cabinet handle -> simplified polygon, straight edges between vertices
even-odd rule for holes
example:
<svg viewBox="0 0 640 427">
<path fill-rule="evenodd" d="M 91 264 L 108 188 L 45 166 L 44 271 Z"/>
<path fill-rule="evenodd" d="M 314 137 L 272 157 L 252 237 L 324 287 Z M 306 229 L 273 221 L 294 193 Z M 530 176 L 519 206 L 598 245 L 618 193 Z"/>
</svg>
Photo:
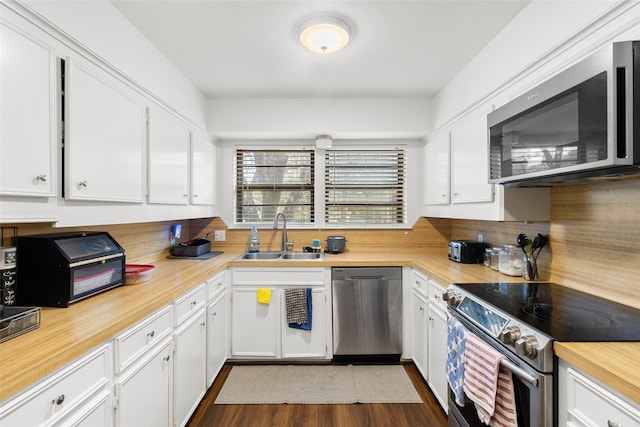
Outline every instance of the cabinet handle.
<svg viewBox="0 0 640 427">
<path fill-rule="evenodd" d="M 192 301 L 191 304 L 191 309 L 192 309 L 197 305 L 197 301 Z"/>
<path fill-rule="evenodd" d="M 81 188 L 79 187 L 85 188 L 89 185 L 88 184 L 86 180 L 85 180 L 78 182 L 78 187 Z"/>
<path fill-rule="evenodd" d="M 205 327 L 206 323 L 207 322 L 201 322 L 200 325 L 201 327 Z"/>
<path fill-rule="evenodd" d="M 623 427 L 622 423 L 618 421 L 607 420 L 607 426 L 610 427 Z"/>
<path fill-rule="evenodd" d="M 162 361 L 168 362 L 170 359 L 170 355 L 168 355 L 162 359 L 164 360 Z"/>
<path fill-rule="evenodd" d="M 199 197 L 198 194 L 194 194 L 193 197 L 195 198 Z"/>
<path fill-rule="evenodd" d="M 188 194 L 183 194 L 183 197 L 188 197 Z"/>
<path fill-rule="evenodd" d="M 43 182 L 46 182 L 47 180 L 47 176 L 46 174 L 42 174 L 38 176 L 37 175 L 36 180 Z"/>
<path fill-rule="evenodd" d="M 147 333 L 147 337 L 149 338 L 153 338 L 155 334 L 155 331 L 150 331 L 152 332 Z"/>
<path fill-rule="evenodd" d="M 65 396 L 66 395 L 62 394 L 56 397 L 52 400 L 52 403 L 55 403 L 56 405 L 60 405 L 64 402 L 65 398 Z"/>
<path fill-rule="evenodd" d="M 217 316 L 217 312 L 212 312 L 212 316 Z"/>
</svg>

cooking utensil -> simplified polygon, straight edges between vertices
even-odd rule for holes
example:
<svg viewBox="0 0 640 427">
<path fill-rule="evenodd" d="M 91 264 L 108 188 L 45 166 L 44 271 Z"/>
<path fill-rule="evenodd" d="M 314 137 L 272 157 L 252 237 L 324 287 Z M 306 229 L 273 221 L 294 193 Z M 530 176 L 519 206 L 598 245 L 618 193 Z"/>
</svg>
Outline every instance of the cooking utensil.
<svg viewBox="0 0 640 427">
<path fill-rule="evenodd" d="M 544 248 L 545 247 L 548 241 L 548 239 L 543 235 L 539 233 L 538 233 L 536 237 L 537 240 L 538 238 L 538 242 L 536 246 L 537 250 L 536 258 L 538 256 L 543 247 Z"/>
<path fill-rule="evenodd" d="M 517 235 L 517 246 L 520 247 L 525 255 L 527 254 L 525 248 L 529 243 L 530 242 L 526 235 L 527 234 L 521 233 Z"/>
</svg>

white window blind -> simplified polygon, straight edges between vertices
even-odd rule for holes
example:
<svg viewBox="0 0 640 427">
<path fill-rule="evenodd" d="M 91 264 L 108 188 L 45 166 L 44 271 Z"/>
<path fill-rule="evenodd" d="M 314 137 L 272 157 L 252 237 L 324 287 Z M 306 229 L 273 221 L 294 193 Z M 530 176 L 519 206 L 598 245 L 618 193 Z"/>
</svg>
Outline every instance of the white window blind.
<svg viewBox="0 0 640 427">
<path fill-rule="evenodd" d="M 301 224 L 307 224 L 314 223 L 314 151 L 308 150 L 236 150 L 236 194 L 235 219 L 237 223 L 259 224 L 264 223 L 272 224 L 278 212 L 284 212 L 288 223 Z"/>
<path fill-rule="evenodd" d="M 328 150 L 325 155 L 325 223 L 330 224 L 379 224 L 384 225 L 406 223 L 405 176 L 406 166 L 405 151 L 401 149 L 392 150 Z"/>
</svg>

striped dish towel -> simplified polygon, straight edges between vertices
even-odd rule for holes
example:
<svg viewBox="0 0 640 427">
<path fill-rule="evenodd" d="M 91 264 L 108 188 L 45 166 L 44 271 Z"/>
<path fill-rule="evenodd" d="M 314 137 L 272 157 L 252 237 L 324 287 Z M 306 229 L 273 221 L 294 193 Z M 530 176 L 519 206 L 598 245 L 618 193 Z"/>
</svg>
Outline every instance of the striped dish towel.
<svg viewBox="0 0 640 427">
<path fill-rule="evenodd" d="M 515 408 L 513 385 L 510 371 L 500 367 L 500 363 L 505 357 L 472 333 L 468 332 L 465 336 L 464 369 L 464 381 L 463 388 L 465 393 L 475 404 L 479 419 L 484 423 L 493 426 L 517 426 L 517 418 Z"/>
</svg>

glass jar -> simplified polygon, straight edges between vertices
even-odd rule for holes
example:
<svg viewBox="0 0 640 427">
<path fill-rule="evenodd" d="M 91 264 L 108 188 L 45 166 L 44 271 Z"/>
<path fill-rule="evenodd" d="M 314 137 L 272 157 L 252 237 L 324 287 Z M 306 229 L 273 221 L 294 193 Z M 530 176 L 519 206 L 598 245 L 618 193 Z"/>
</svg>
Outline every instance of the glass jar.
<svg viewBox="0 0 640 427">
<path fill-rule="evenodd" d="M 490 267 L 494 270 L 499 270 L 499 253 L 501 249 L 502 248 L 496 247 L 492 248 Z"/>
<path fill-rule="evenodd" d="M 491 258 L 493 251 L 491 248 L 485 248 L 484 255 L 484 266 L 490 267 L 491 263 Z"/>
<path fill-rule="evenodd" d="M 522 256 L 517 247 L 514 245 L 505 244 L 502 249 L 499 253 L 499 271 L 504 274 L 512 276 L 522 276 Z"/>
</svg>

